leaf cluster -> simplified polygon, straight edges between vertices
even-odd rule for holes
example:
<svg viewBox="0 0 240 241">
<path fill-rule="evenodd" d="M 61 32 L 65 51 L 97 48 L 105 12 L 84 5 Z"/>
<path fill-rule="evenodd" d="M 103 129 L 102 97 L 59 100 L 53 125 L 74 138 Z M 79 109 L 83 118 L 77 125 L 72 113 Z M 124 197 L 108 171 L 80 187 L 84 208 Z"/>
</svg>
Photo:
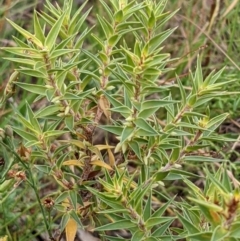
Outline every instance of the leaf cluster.
<svg viewBox="0 0 240 241">
<path fill-rule="evenodd" d="M 232 141 L 233 139 L 218 135 L 214 132 L 227 117 L 228 113 L 212 117 L 207 104 L 216 97 L 221 98 L 233 94 L 222 89 L 230 82 L 219 81 L 224 69 L 204 76 L 201 66 L 201 59 L 199 55 L 196 68 L 188 77 L 192 84 L 190 89 L 185 87 L 176 73 L 177 84 L 180 100 L 174 98 L 171 85 L 162 85 L 159 78 L 174 70 L 169 68 L 170 54 L 163 52 L 163 43 L 176 29 L 163 30 L 163 26 L 176 12 L 165 12 L 166 0 L 155 1 L 151 0 L 140 1 L 112 0 L 107 5 L 105 1 L 100 1 L 106 13 L 106 16 L 97 16 L 98 24 L 104 35 L 90 34 L 98 49 L 97 54 L 85 46 L 84 41 L 95 27 L 82 29 L 91 9 L 83 11 L 87 1 L 74 13 L 73 8 L 73 0 L 69 0 L 61 7 L 46 0 L 46 11 L 39 13 L 35 11 L 33 17 L 33 34 L 9 20 L 7 21 L 24 37 L 25 41 L 14 37 L 17 47 L 5 47 L 1 49 L 15 55 L 4 59 L 16 63 L 16 68 L 9 80 L 0 102 L 2 106 L 14 93 L 14 86 L 35 95 L 35 99 L 30 103 L 26 101 L 24 114 L 16 109 L 16 125 L 10 125 L 0 131 L 3 165 L 0 190 L 4 197 L 2 204 L 19 188 L 22 182 L 26 183 L 35 195 L 38 207 L 41 212 L 45 231 L 52 240 L 59 240 L 65 229 L 67 240 L 74 240 L 77 228 L 91 228 L 100 233 L 102 240 L 128 240 L 119 236 L 115 237 L 111 231 L 123 229 L 127 230 L 132 240 L 176 240 L 180 239 L 197 240 L 236 240 L 240 237 L 237 228 L 239 220 L 239 196 L 237 188 L 230 180 L 228 160 L 204 154 L 211 151 L 212 141 Z M 191 197 L 179 200 L 173 195 L 167 194 L 169 182 L 182 184 L 189 188 Z M 45 184 L 53 181 L 57 186 L 48 195 L 40 196 Z M 196 170 L 192 173 L 189 166 L 198 164 L 207 177 L 202 178 Z M 21 76 L 35 77 L 39 80 L 37 84 L 23 82 Z M 206 181 L 203 190 L 197 187 L 192 180 L 197 178 Z M 95 141 L 100 132 L 105 134 L 100 144 Z M 127 42 L 130 34 L 135 40 L 133 47 Z M 42 101 L 43 107 L 35 109 L 31 106 Z M 52 234 L 55 228 L 60 229 L 60 235 L 56 237 Z M 165 119 L 160 118 L 160 112 L 165 113 Z M 175 226 L 176 221 L 181 224 L 181 228 Z M 216 164 L 221 165 L 216 172 Z M 212 174 L 207 168 L 212 166 Z M 201 106 L 205 108 L 204 112 L 200 111 Z"/>
</svg>

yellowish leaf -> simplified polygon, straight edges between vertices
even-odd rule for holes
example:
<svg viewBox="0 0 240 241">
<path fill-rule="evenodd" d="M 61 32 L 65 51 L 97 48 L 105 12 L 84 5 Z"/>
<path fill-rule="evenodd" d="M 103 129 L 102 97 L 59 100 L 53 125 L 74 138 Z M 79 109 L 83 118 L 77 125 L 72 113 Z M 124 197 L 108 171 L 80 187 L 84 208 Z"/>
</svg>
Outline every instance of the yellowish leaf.
<svg viewBox="0 0 240 241">
<path fill-rule="evenodd" d="M 215 223 L 216 224 L 217 224 L 221 223 L 221 219 L 220 215 L 216 212 L 212 210 L 209 210 L 211 216 Z"/>
<path fill-rule="evenodd" d="M 101 153 L 97 147 L 93 146 L 89 146 L 88 149 L 91 150 L 95 155 L 96 153 L 96 157 L 97 155 L 99 160 L 100 158 L 103 162 L 103 158 Z"/>
<path fill-rule="evenodd" d="M 70 218 L 65 228 L 66 238 L 67 241 L 74 241 L 77 231 L 77 224 L 75 220 L 71 218 Z"/>
<path fill-rule="evenodd" d="M 74 241 L 77 231 L 77 224 L 75 220 L 71 218 L 68 221 L 68 222 L 65 228 L 66 238 L 67 241 Z M 62 205 L 66 207 L 66 208 L 70 208 L 70 203 L 68 198 L 66 198 L 62 203 Z"/>
<path fill-rule="evenodd" d="M 112 166 L 110 166 L 106 163 L 100 160 L 93 160 L 95 161 L 91 161 L 91 165 L 94 165 L 102 167 L 109 170 L 114 170 L 110 167 Z"/>
<path fill-rule="evenodd" d="M 115 146 L 110 146 L 109 147 L 108 142 L 106 139 L 106 146 L 108 146 L 108 149 L 107 149 L 109 161 L 111 167 L 114 167 L 115 163 L 115 157 L 112 152 L 110 148 L 112 147 L 115 148 Z"/>
<path fill-rule="evenodd" d="M 111 150 L 109 149 L 107 149 L 109 160 L 110 165 L 112 168 L 115 164 L 115 158 Z"/>
<path fill-rule="evenodd" d="M 55 180 L 59 185 L 65 189 L 67 188 L 65 187 L 67 186 L 63 185 L 64 184 L 60 181 L 59 180 L 54 174 L 53 176 Z"/>
<path fill-rule="evenodd" d="M 110 119 L 111 115 L 111 113 L 109 109 L 110 109 L 110 104 L 107 98 L 103 95 L 101 95 L 99 100 L 98 103 L 99 106 L 108 120 Z"/>
<path fill-rule="evenodd" d="M 65 161 L 64 160 L 63 165 L 68 166 L 72 165 L 75 166 L 82 167 L 85 165 L 83 163 L 78 160 L 72 159 L 70 160 Z"/>
<path fill-rule="evenodd" d="M 60 142 L 73 144 L 74 145 L 82 149 L 85 149 L 86 147 L 83 142 L 82 142 L 78 140 L 60 140 Z"/>
<path fill-rule="evenodd" d="M 81 209 L 85 210 L 86 208 L 87 207 L 88 207 L 94 203 L 92 202 L 90 202 L 86 201 L 88 202 L 83 202 L 83 206 L 81 206 L 80 205 L 79 210 L 83 210 Z"/>
<path fill-rule="evenodd" d="M 106 145 L 95 145 L 96 148 L 97 146 L 98 150 L 99 150 L 102 151 L 100 150 L 111 149 L 115 148 L 115 146 L 109 146 L 108 144 Z"/>
<path fill-rule="evenodd" d="M 0 237 L 0 241 L 7 241 L 8 240 L 8 236 L 3 236 L 5 237 Z"/>
</svg>

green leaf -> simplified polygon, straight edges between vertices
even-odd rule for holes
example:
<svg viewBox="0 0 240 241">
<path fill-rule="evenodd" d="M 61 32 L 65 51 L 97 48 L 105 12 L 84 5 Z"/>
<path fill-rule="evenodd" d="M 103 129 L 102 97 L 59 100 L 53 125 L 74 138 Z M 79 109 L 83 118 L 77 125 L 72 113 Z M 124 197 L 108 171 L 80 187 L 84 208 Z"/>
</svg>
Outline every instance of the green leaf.
<svg viewBox="0 0 240 241">
<path fill-rule="evenodd" d="M 113 223 L 108 224 L 95 228 L 95 231 L 107 231 L 112 230 L 127 229 L 131 228 L 136 227 L 137 224 L 134 223 L 129 220 L 122 219 L 124 220 L 117 221 Z"/>
<path fill-rule="evenodd" d="M 49 102 L 51 102 L 55 95 L 56 89 L 54 89 L 50 88 L 52 89 L 47 89 L 45 92 L 46 97 Z"/>
<path fill-rule="evenodd" d="M 64 55 L 68 56 L 66 55 L 73 52 L 78 52 L 81 50 L 75 49 L 56 49 L 58 50 L 54 50 L 49 54 L 49 58 L 52 59 L 56 58 L 60 56 Z"/>
<path fill-rule="evenodd" d="M 203 87 L 208 87 L 210 85 L 214 84 L 219 78 L 222 74 L 225 69 L 225 67 L 222 68 L 222 69 L 217 72 L 217 73 L 213 75 L 214 71 L 213 70 L 205 80 L 203 83 Z"/>
<path fill-rule="evenodd" d="M 100 236 L 106 238 L 106 240 L 111 241 L 130 241 L 125 239 L 127 238 L 118 237 L 115 237 L 101 234 L 103 235 Z"/>
<path fill-rule="evenodd" d="M 8 180 L 4 180 L 2 183 L 0 180 L 0 194 L 1 194 L 6 191 L 13 190 L 14 186 L 13 188 L 15 182 L 14 179 L 10 179 Z M 1 199 L 1 204 L 2 204 L 4 199 Z"/>
<path fill-rule="evenodd" d="M 51 168 L 50 166 L 44 165 L 34 165 L 34 166 L 37 170 L 46 174 L 50 174 Z"/>
<path fill-rule="evenodd" d="M 215 208 L 215 210 L 219 210 L 220 209 L 210 203 L 207 203 L 204 201 L 193 199 L 189 199 L 191 200 L 197 204 L 201 212 L 205 217 L 211 224 L 214 227 L 221 224 L 222 221 L 220 216 L 218 212 L 220 211 L 214 211 Z M 213 211 L 212 208 L 214 208 Z"/>
<path fill-rule="evenodd" d="M 139 71 L 139 74 L 144 72 L 144 77 L 145 75 L 147 79 L 148 77 L 149 76 L 154 76 L 154 75 L 158 76 L 163 72 L 157 68 L 151 67 L 153 68 L 149 67 L 147 69 L 146 67 L 144 71 L 142 70 Z M 137 71 L 136 73 L 138 73 Z"/>
<path fill-rule="evenodd" d="M 163 64 L 170 56 L 170 54 L 158 54 L 153 57 L 147 58 L 145 62 L 145 66 L 148 68 L 149 67 L 157 67 Z M 161 90 L 168 88 L 165 86 L 161 86 L 159 87 L 155 87 L 156 89 L 158 88 L 158 93 L 160 89 Z M 153 86 L 148 87 L 150 88 Z M 149 44 L 145 45 L 148 46 L 148 45 Z"/>
<path fill-rule="evenodd" d="M 150 124 L 146 123 L 148 122 L 142 118 L 139 118 L 135 121 L 133 122 L 137 125 L 136 126 L 152 134 L 158 134 L 158 132 L 154 129 L 153 128 Z"/>
<path fill-rule="evenodd" d="M 35 114 L 35 118 L 41 118 L 49 116 L 51 116 L 57 112 L 59 112 L 61 108 L 60 106 L 52 105 L 46 107 L 42 109 L 41 109 Z"/>
<path fill-rule="evenodd" d="M 70 217 L 69 213 L 65 213 L 62 217 L 60 226 L 61 232 L 63 232 L 70 218 Z"/>
<path fill-rule="evenodd" d="M 148 238 L 144 239 L 146 241 L 160 241 L 154 237 L 146 237 Z"/>
<path fill-rule="evenodd" d="M 225 113 L 221 114 L 217 116 L 216 116 L 209 121 L 208 122 L 206 128 L 207 129 L 213 131 L 226 119 L 229 115 L 228 113 Z"/>
<path fill-rule="evenodd" d="M 24 83 L 20 82 L 16 82 L 15 84 L 23 89 L 35 94 L 41 95 L 45 95 L 45 91 L 48 89 L 44 86 L 33 84 Z"/>
<path fill-rule="evenodd" d="M 118 107 L 124 106 L 124 105 L 111 95 L 104 91 L 103 92 L 103 93 L 107 98 L 110 102 L 115 108 Z"/>
<path fill-rule="evenodd" d="M 71 203 L 76 211 L 77 209 L 77 194 L 76 190 L 71 190 L 70 192 L 69 190 L 69 195 L 71 202 Z"/>
<path fill-rule="evenodd" d="M 45 40 L 45 41 L 44 45 L 47 46 L 48 50 L 51 51 L 54 45 L 55 43 L 56 45 L 56 40 L 58 36 L 62 26 L 65 16 L 65 14 L 62 14 L 62 15 L 55 23 L 52 27 L 47 36 Z"/>
<path fill-rule="evenodd" d="M 12 127 L 15 132 L 20 136 L 24 139 L 22 140 L 33 141 L 39 141 L 37 137 L 34 135 L 30 133 L 16 127 Z"/>
<path fill-rule="evenodd" d="M 100 126 L 98 127 L 104 130 L 114 134 L 118 136 L 122 136 L 121 135 L 123 131 L 123 127 L 121 126 L 114 126 L 106 125 L 104 126 Z"/>
<path fill-rule="evenodd" d="M 99 22 L 101 26 L 106 38 L 108 39 L 109 37 L 113 35 L 114 31 L 111 25 L 105 18 L 98 15 L 97 16 L 98 22 Z"/>
<path fill-rule="evenodd" d="M 123 143 L 124 142 L 132 136 L 134 128 L 132 127 L 125 127 L 122 133 L 121 137 L 121 141 L 119 142 Z"/>
<path fill-rule="evenodd" d="M 29 48 L 25 47 L 26 48 L 22 47 L 3 47 L 5 48 L 0 48 L 2 49 L 13 54 L 25 57 L 26 58 L 28 57 L 29 58 L 42 60 L 42 55 L 39 51 L 28 47 Z"/>
<path fill-rule="evenodd" d="M 92 33 L 91 35 L 94 39 L 95 40 L 96 40 L 98 44 L 99 42 L 99 44 L 104 50 L 104 41 L 101 39 L 96 35 Z"/>
<path fill-rule="evenodd" d="M 15 42 L 16 42 L 19 47 L 28 48 L 29 48 L 29 45 L 25 43 L 21 40 L 14 36 L 12 36 Z"/>
<path fill-rule="evenodd" d="M 190 234 L 194 234 L 199 232 L 198 228 L 195 226 L 194 225 L 191 221 L 192 220 L 188 220 L 180 214 L 178 213 L 177 212 L 178 219 L 179 219 L 181 223 L 188 232 Z"/>
<path fill-rule="evenodd" d="M 99 84 L 100 81 L 100 77 L 95 74 L 93 74 L 95 73 L 87 70 L 81 69 L 80 68 L 80 72 L 83 74 L 85 74 L 91 76 L 94 81 L 96 81 L 96 79 Z"/>
<path fill-rule="evenodd" d="M 113 198 L 108 196 L 108 194 L 104 194 L 99 192 L 92 188 L 88 186 L 86 188 L 92 193 L 95 195 L 105 203 L 112 208 L 118 210 L 116 209 L 121 209 L 124 207 L 120 204 L 119 204 L 115 197 Z"/>
<path fill-rule="evenodd" d="M 33 147 L 37 147 L 38 145 L 38 147 L 42 146 L 42 142 L 40 141 L 29 141 L 25 143 L 25 147 L 28 148 Z M 42 155 L 37 157 L 40 157 L 41 159 L 45 157 Z M 33 155 L 30 156 L 33 157 Z"/>
<path fill-rule="evenodd" d="M 233 237 L 239 238 L 240 234 L 240 229 L 239 228 L 240 222 L 239 221 L 235 221 L 237 222 L 232 223 L 230 229 L 230 235 Z"/>
<path fill-rule="evenodd" d="M 227 171 L 227 167 L 225 166 L 223 166 L 223 176 L 222 180 L 223 178 L 222 183 L 223 184 L 225 191 L 226 189 L 226 193 L 231 193 L 233 191 L 232 188 L 231 181 Z"/>
<path fill-rule="evenodd" d="M 83 23 L 84 23 L 92 8 L 89 8 L 82 16 L 80 14 L 81 13 L 83 9 L 86 5 L 88 1 L 86 1 L 81 4 L 81 5 L 74 14 L 72 18 L 71 17 L 68 31 L 68 34 L 76 34 L 78 33 L 80 28 L 81 28 Z M 81 16 L 81 17 L 79 19 L 79 16 Z"/>
<path fill-rule="evenodd" d="M 133 191 L 130 196 L 130 198 L 131 198 L 129 202 L 133 202 L 133 207 L 137 210 L 138 208 L 142 208 L 140 206 L 142 202 L 143 198 L 149 190 L 151 188 L 152 184 L 150 181 L 149 183 L 145 184 L 143 184 L 136 189 L 136 191 Z"/>
<path fill-rule="evenodd" d="M 31 65 L 34 66 L 36 62 L 36 61 L 30 59 L 18 58 L 2 58 L 9 61 L 18 63 L 23 64 Z"/>
<path fill-rule="evenodd" d="M 97 213 L 105 214 L 118 213 L 122 213 L 120 214 L 126 213 L 127 215 L 128 211 L 129 210 L 123 209 L 112 209 L 108 210 L 98 211 Z"/>
<path fill-rule="evenodd" d="M 93 89 L 90 89 L 86 91 L 84 91 L 77 95 L 73 94 L 69 92 L 66 92 L 62 98 L 59 99 L 68 100 L 79 100 L 84 99 L 88 96 L 92 94 L 93 91 L 94 93 L 95 89 L 96 88 L 91 88 Z"/>
<path fill-rule="evenodd" d="M 185 114 L 182 116 L 189 116 L 194 117 L 195 116 L 201 118 L 206 118 L 207 116 L 201 113 L 199 113 L 191 111 L 187 111 L 183 113 Z"/>
<path fill-rule="evenodd" d="M 159 133 L 155 132 L 150 132 L 143 129 L 140 129 L 140 128 L 135 132 L 135 136 L 142 136 L 140 137 L 149 136 L 159 136 Z"/>
<path fill-rule="evenodd" d="M 170 175 L 173 174 L 179 175 L 181 177 L 180 180 L 182 177 L 183 176 L 191 177 L 200 178 L 200 176 L 191 172 L 186 171 L 179 169 L 171 169 L 170 171 Z M 171 179 L 169 176 L 169 175 L 163 180 L 173 180 L 175 179 Z"/>
<path fill-rule="evenodd" d="M 165 234 L 166 230 L 167 230 L 174 220 L 173 218 L 172 220 L 170 220 L 163 224 L 161 224 L 161 226 L 155 230 L 152 234 L 152 236 L 156 237 L 160 237 Z"/>
<path fill-rule="evenodd" d="M 167 202 L 154 212 L 152 216 L 150 217 L 154 218 L 161 217 L 164 213 L 172 201 L 172 199 L 169 199 L 171 200 L 167 200 L 169 201 Z"/>
<path fill-rule="evenodd" d="M 208 162 L 212 163 L 217 162 L 225 162 L 228 160 L 215 158 L 204 156 L 197 156 L 191 155 L 193 156 L 186 156 L 181 159 L 182 161 L 187 162 Z"/>
<path fill-rule="evenodd" d="M 212 175 L 206 168 L 204 169 L 207 175 L 207 177 L 209 180 L 210 182 L 211 180 L 211 185 L 214 185 L 217 190 L 218 190 L 219 194 L 223 194 L 228 193 L 228 191 L 223 184 L 222 181 L 219 181 L 219 178 L 215 178 L 218 176 L 214 175 Z M 221 173 L 220 171 L 222 170 L 220 169 L 219 168 L 219 173 Z"/>
<path fill-rule="evenodd" d="M 74 125 L 74 118 L 71 114 L 70 116 L 65 117 L 65 119 L 64 119 L 66 127 L 71 131 L 73 131 Z"/>
<path fill-rule="evenodd" d="M 35 116 L 29 104 L 28 103 L 27 101 L 26 103 L 27 110 L 28 116 L 28 118 L 31 124 L 34 128 L 36 131 L 36 132 L 40 134 L 42 131 L 40 125 L 35 117 Z"/>
<path fill-rule="evenodd" d="M 55 199 L 55 204 L 62 203 L 64 201 L 65 201 L 66 198 L 69 197 L 69 192 L 67 191 L 63 192 Z"/>
<path fill-rule="evenodd" d="M 148 220 L 151 216 L 152 212 L 152 201 L 151 203 L 152 199 L 152 194 L 150 189 L 150 195 L 149 193 L 148 199 L 145 206 L 143 214 L 144 220 Z"/>
<path fill-rule="evenodd" d="M 133 13 L 137 12 L 145 7 L 144 3 L 141 3 L 135 4 L 135 1 L 130 1 L 129 3 L 124 6 L 123 11 L 125 18 L 125 20 L 128 16 L 132 16 L 133 14 Z"/>
<path fill-rule="evenodd" d="M 156 19 L 155 16 L 154 11 L 151 11 L 151 14 L 148 20 L 148 27 L 149 29 L 153 29 L 156 23 Z"/>
<path fill-rule="evenodd" d="M 97 64 L 98 67 L 99 65 L 99 68 L 102 64 L 97 55 L 95 55 L 88 51 L 84 49 L 82 49 L 82 52 L 85 54 Z"/>
<path fill-rule="evenodd" d="M 203 84 L 203 78 L 201 64 L 200 58 L 198 55 L 197 62 L 197 68 L 195 72 L 194 81 L 196 83 L 197 89 L 201 88 L 201 87 Z"/>
<path fill-rule="evenodd" d="M 83 42 L 87 35 L 91 32 L 94 27 L 93 25 L 90 29 L 86 28 L 81 34 L 77 40 L 74 46 L 75 49 L 82 49 Z"/>
<path fill-rule="evenodd" d="M 44 33 L 39 21 L 37 14 L 37 13 L 34 9 L 34 30 L 35 36 L 42 42 L 40 43 L 44 43 L 45 39 Z"/>
<path fill-rule="evenodd" d="M 50 137 L 64 135 L 62 134 L 68 133 L 68 131 L 56 130 L 51 130 L 53 131 L 48 131 L 44 132 L 44 136 L 46 137 Z"/>
<path fill-rule="evenodd" d="M 217 226 L 214 230 L 210 241 L 216 241 L 225 240 L 224 238 L 229 236 L 229 234 L 230 234 L 228 230 L 224 229 L 221 225 Z"/>
<path fill-rule="evenodd" d="M 187 102 L 187 100 L 186 93 L 184 89 L 181 81 L 177 75 L 176 76 L 176 77 L 178 84 L 181 95 L 181 102 L 183 106 L 185 106 Z"/>
<path fill-rule="evenodd" d="M 200 138 L 201 140 L 216 141 L 231 142 L 235 142 L 236 140 L 237 139 L 226 137 L 228 136 L 221 135 L 211 134 L 211 136 L 204 136 Z"/>
<path fill-rule="evenodd" d="M 156 113 L 156 112 L 159 108 L 160 107 L 156 107 L 154 108 L 150 108 L 142 110 L 139 112 L 138 117 L 141 118 L 146 119 L 152 115 Z"/>
<path fill-rule="evenodd" d="M 131 148 L 140 160 L 142 159 L 141 152 L 139 145 L 140 144 L 136 141 L 132 141 L 128 143 Z"/>
<path fill-rule="evenodd" d="M 121 37 L 119 34 L 114 34 L 116 35 L 112 35 L 109 39 L 108 41 L 109 45 L 109 46 L 113 47 L 117 44 Z"/>
<path fill-rule="evenodd" d="M 117 113 L 123 114 L 123 113 L 127 115 L 128 116 L 132 113 L 131 109 L 126 106 L 118 106 L 120 107 L 111 108 L 110 110 Z"/>
<path fill-rule="evenodd" d="M 83 225 L 80 219 L 78 214 L 77 214 L 75 210 L 71 210 L 69 213 L 70 215 L 75 221 L 79 226 L 79 227 L 83 228 Z M 74 192 L 76 192 L 75 190 Z"/>
<path fill-rule="evenodd" d="M 122 46 L 121 47 L 121 48 L 130 58 L 133 62 L 135 64 L 139 64 L 140 62 L 140 58 L 135 54 Z M 131 71 L 132 73 L 132 70 Z"/>
<path fill-rule="evenodd" d="M 61 154 L 59 158 L 58 158 L 56 162 L 56 166 L 59 168 L 61 168 L 64 161 L 65 161 L 66 157 L 68 157 L 69 154 L 67 153 L 63 154 Z M 54 153 L 54 157 L 56 157 L 58 153 L 59 151 L 60 153 L 60 150 L 66 149 L 69 145 L 68 146 L 66 145 L 62 146 L 65 148 L 61 149 L 59 147 L 58 151 L 57 151 Z"/>
<path fill-rule="evenodd" d="M 19 113 L 16 113 L 17 117 L 19 122 L 22 123 L 23 126 L 28 129 L 36 133 L 38 133 L 30 122 Z"/>
<path fill-rule="evenodd" d="M 141 241 L 145 234 L 143 231 L 139 230 L 137 230 L 132 236 L 131 241 Z"/>
<path fill-rule="evenodd" d="M 77 35 L 73 35 L 71 36 L 70 36 L 65 39 L 58 44 L 54 49 L 55 52 L 55 50 L 64 49 L 67 45 L 68 47 L 68 45 L 76 36 Z"/>
<path fill-rule="evenodd" d="M 116 23 L 118 23 L 122 22 L 123 17 L 124 17 L 122 9 L 120 9 L 120 10 L 114 13 L 114 19 Z"/>
<path fill-rule="evenodd" d="M 172 29 L 170 29 L 163 32 L 161 32 L 150 40 L 149 43 L 149 54 L 154 53 L 154 51 L 158 48 L 159 48 L 163 41 L 167 38 L 174 32 L 176 28 Z"/>
<path fill-rule="evenodd" d="M 170 104 L 177 103 L 178 103 L 178 101 L 170 100 L 147 100 L 149 101 L 145 101 L 142 103 L 141 110 L 143 110 L 151 108 L 158 108 L 163 107 Z"/>
<path fill-rule="evenodd" d="M 47 75 L 41 71 L 31 69 L 27 68 L 19 68 L 21 69 L 16 69 L 17 71 L 26 75 L 28 75 L 32 77 L 41 78 L 46 79 L 47 77 Z"/>
<path fill-rule="evenodd" d="M 14 163 L 14 158 L 9 155 L 6 149 L 7 148 L 4 148 L 4 146 L 1 142 L 0 140 L 0 147 L 2 147 L 3 148 L 2 150 L 2 154 L 1 154 L 3 158 L 3 160 L 7 160 L 3 166 L 1 166 L 0 171 L 0 182 L 1 184 L 1 179 L 4 179 L 5 181 L 5 176 L 8 172 Z M 6 183 L 5 186 L 3 187 L 6 187 Z"/>
<path fill-rule="evenodd" d="M 103 6 L 111 21 L 112 23 L 114 19 L 113 18 L 113 13 L 111 9 L 105 1 L 101 0 L 100 1 Z"/>
<path fill-rule="evenodd" d="M 49 10 L 51 10 L 49 11 L 53 14 L 51 15 L 58 16 L 60 11 L 60 10 L 59 6 L 55 7 L 49 0 L 46 0 L 46 4 L 45 7 Z M 65 4 L 64 7 L 68 8 Z M 65 10 L 66 12 L 66 9 Z"/>
<path fill-rule="evenodd" d="M 6 20 L 20 33 L 29 41 L 34 43 L 35 44 L 40 48 L 42 49 L 43 47 L 43 43 L 34 35 L 33 35 L 19 26 L 10 20 L 8 19 Z"/>
<path fill-rule="evenodd" d="M 153 176 L 153 177 L 156 182 L 161 181 L 169 174 L 168 170 L 167 172 L 158 171 L 160 172 L 156 172 Z"/>
<path fill-rule="evenodd" d="M 202 232 L 194 234 L 188 235 L 187 234 L 187 238 L 190 238 L 190 240 L 199 241 L 207 241 L 211 240 L 212 232 L 206 232 L 200 231 Z"/>
</svg>

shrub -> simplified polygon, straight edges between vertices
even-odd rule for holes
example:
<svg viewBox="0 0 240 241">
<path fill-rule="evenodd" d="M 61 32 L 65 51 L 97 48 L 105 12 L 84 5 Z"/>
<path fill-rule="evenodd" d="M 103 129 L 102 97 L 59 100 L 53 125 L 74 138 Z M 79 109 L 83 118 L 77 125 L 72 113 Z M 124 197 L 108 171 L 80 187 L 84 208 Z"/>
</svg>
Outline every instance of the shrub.
<svg viewBox="0 0 240 241">
<path fill-rule="evenodd" d="M 146 0 L 142 1 L 112 0 L 108 3 L 101 1 L 106 16 L 97 15 L 97 31 L 99 27 L 104 35 L 98 35 L 96 31 L 91 34 L 92 44 L 83 43 L 93 28 L 82 28 L 91 10 L 83 11 L 86 2 L 75 13 L 72 8 L 73 0 L 67 0 L 62 8 L 47 1 L 46 10 L 40 13 L 34 12 L 34 34 L 26 30 L 9 20 L 10 24 L 24 37 L 25 41 L 14 37 L 17 47 L 3 47 L 4 50 L 17 56 L 4 58 L 15 63 L 17 67 L 9 79 L 1 103 L 3 108 L 7 99 L 14 94 L 14 88 L 25 90 L 32 96 L 31 101 L 26 101 L 24 108 L 20 111 L 14 105 L 15 117 L 1 132 L 1 202 L 5 217 L 1 234 L 13 239 L 12 232 L 18 233 L 20 240 L 32 240 L 40 233 L 46 232 L 50 240 L 59 240 L 65 230 L 67 240 L 74 240 L 78 228 L 96 231 L 100 234 L 102 240 L 129 240 L 116 234 L 115 230 L 127 230 L 132 241 L 139 240 L 151 241 L 158 240 L 237 240 L 240 236 L 238 231 L 239 219 L 239 203 L 238 182 L 232 175 L 228 160 L 216 157 L 211 150 L 212 143 L 216 141 L 225 142 L 234 140 L 218 135 L 215 131 L 228 115 L 227 112 L 211 118 L 208 101 L 232 94 L 220 89 L 229 83 L 219 81 L 223 69 L 203 77 L 200 57 L 198 57 L 195 73 L 189 72 L 189 79 L 193 85 L 189 88 L 183 85 L 180 78 L 176 75 L 180 99 L 171 93 L 176 90 L 176 85 L 162 85 L 160 80 L 167 72 L 175 70 L 169 67 L 170 55 L 163 52 L 163 43 L 175 29 L 164 30 L 164 25 L 176 12 L 164 12 L 167 0 Z M 18 216 L 14 215 L 12 205 L 16 197 L 21 202 L 28 202 L 25 211 L 23 203 L 14 203 L 20 206 L 19 215 L 24 218 L 13 225 Z M 23 75 L 37 79 L 37 83 L 23 81 Z M 23 222 L 26 228 L 21 232 L 15 230 Z M 38 225 L 32 229 L 30 224 L 34 223 Z M 202 188 L 197 187 L 196 181 L 201 184 Z"/>
</svg>

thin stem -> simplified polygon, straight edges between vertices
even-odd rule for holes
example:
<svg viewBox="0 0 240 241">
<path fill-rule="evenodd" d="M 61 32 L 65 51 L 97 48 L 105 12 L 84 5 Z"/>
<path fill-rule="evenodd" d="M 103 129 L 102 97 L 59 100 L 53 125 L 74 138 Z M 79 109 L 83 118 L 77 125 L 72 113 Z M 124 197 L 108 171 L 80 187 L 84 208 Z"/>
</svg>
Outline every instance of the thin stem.
<svg viewBox="0 0 240 241">
<path fill-rule="evenodd" d="M 25 164 L 16 152 L 10 149 L 6 144 L 1 141 L 0 140 L 0 144 L 4 146 L 7 150 L 13 154 L 24 167 L 29 174 L 30 182 L 28 180 L 28 182 L 33 189 L 35 193 L 37 200 L 38 204 L 39 204 L 44 221 L 45 226 L 47 230 L 49 237 L 52 237 L 52 235 L 46 218 L 43 206 L 42 205 L 39 195 L 36 184 L 33 177 L 31 170 L 28 165 Z"/>
</svg>

